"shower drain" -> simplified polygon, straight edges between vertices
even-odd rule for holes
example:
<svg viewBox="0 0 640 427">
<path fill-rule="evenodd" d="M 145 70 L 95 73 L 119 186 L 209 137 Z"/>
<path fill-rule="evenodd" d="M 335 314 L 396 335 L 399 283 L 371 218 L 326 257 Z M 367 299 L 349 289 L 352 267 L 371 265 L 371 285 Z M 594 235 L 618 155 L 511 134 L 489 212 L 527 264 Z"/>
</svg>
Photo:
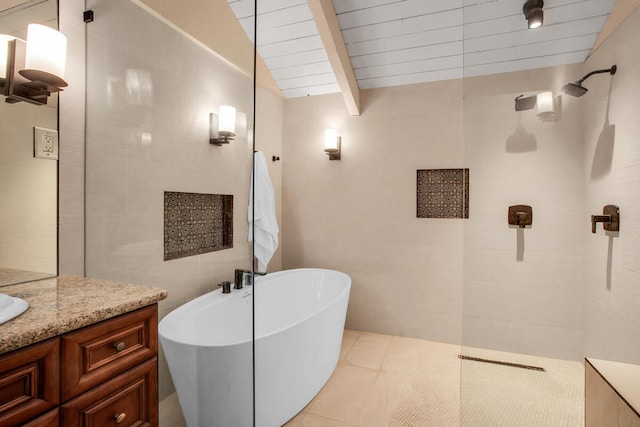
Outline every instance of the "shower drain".
<svg viewBox="0 0 640 427">
<path fill-rule="evenodd" d="M 486 359 L 468 356 L 460 354 L 458 357 L 463 360 L 467 360 L 472 361 L 487 363 L 512 367 L 537 371 L 546 372 L 544 368 L 536 366 L 515 363 Z"/>
</svg>

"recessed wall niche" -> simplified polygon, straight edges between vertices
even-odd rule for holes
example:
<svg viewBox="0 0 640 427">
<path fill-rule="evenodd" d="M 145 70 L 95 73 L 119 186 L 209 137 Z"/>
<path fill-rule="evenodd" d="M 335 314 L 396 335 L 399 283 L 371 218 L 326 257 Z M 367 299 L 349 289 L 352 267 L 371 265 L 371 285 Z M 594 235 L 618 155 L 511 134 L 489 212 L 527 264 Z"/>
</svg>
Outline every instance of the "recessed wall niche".
<svg viewBox="0 0 640 427">
<path fill-rule="evenodd" d="M 164 192 L 164 261 L 216 251 L 233 248 L 233 195 L 208 194 L 175 192 Z"/>
<path fill-rule="evenodd" d="M 428 169 L 424 170 L 417 170 L 417 218 L 469 218 L 469 169 Z"/>
</svg>

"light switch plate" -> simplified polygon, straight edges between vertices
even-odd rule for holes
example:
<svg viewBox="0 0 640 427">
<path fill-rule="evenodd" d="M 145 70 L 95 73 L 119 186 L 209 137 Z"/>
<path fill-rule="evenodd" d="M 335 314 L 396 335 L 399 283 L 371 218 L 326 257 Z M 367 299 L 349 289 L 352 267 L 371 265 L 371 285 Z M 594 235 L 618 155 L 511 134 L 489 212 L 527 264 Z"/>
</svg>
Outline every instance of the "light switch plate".
<svg viewBox="0 0 640 427">
<path fill-rule="evenodd" d="M 55 160 L 58 160 L 58 153 L 59 149 L 58 138 L 58 133 L 56 130 L 34 127 L 34 157 L 39 158 Z"/>
</svg>

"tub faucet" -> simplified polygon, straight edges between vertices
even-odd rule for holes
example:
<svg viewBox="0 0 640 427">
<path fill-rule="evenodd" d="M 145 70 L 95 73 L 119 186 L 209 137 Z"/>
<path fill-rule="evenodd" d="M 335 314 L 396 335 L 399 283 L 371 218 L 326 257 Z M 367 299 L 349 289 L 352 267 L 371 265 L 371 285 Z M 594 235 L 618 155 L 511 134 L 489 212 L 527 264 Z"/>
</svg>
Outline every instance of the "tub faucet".
<svg viewBox="0 0 640 427">
<path fill-rule="evenodd" d="M 222 293 L 225 294 L 231 293 L 231 282 L 227 281 L 224 281 L 217 286 L 222 287 Z"/>
<path fill-rule="evenodd" d="M 234 280 L 234 289 L 242 289 L 243 287 L 245 275 L 249 275 L 253 272 L 251 270 L 235 269 Z M 265 275 L 268 273 L 254 272 L 255 275 Z M 251 280 L 247 281 L 247 285 L 251 285 L 253 284 Z"/>
</svg>

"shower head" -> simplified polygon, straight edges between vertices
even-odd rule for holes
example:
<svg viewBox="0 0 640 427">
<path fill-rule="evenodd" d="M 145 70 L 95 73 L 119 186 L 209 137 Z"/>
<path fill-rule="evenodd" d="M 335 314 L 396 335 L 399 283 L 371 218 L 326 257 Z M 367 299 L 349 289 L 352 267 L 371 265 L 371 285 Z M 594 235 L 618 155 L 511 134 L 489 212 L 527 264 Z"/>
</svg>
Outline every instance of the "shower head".
<svg viewBox="0 0 640 427">
<path fill-rule="evenodd" d="M 617 66 L 613 65 L 611 68 L 607 69 L 596 70 L 591 72 L 586 75 L 581 79 L 574 83 L 569 83 L 562 88 L 561 91 L 566 94 L 576 97 L 580 97 L 584 95 L 589 90 L 583 86 L 582 83 L 591 76 L 595 74 L 605 73 L 609 73 L 612 75 L 616 74 L 617 70 Z"/>
<path fill-rule="evenodd" d="M 580 97 L 584 95 L 588 90 L 588 89 L 582 86 L 580 82 L 575 82 L 577 83 L 569 83 L 562 88 L 561 91 L 566 94 L 576 97 Z"/>
</svg>

